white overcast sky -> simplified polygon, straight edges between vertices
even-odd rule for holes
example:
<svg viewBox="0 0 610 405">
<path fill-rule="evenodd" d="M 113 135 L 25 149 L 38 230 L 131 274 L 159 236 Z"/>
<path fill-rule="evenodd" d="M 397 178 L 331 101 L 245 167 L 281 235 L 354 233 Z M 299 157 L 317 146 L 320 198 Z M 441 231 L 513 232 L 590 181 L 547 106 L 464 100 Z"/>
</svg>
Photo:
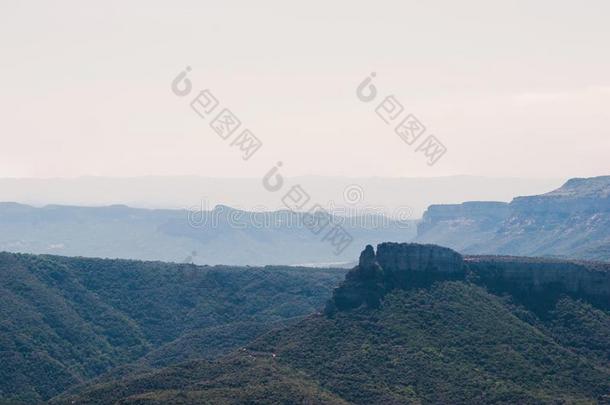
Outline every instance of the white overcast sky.
<svg viewBox="0 0 610 405">
<path fill-rule="evenodd" d="M 259 177 L 281 159 L 285 175 L 408 176 L 471 175 L 537 177 L 571 177 L 610 174 L 610 1 L 328 1 L 54 1 L 0 0 L 0 177 L 43 177 L 173 175 L 194 174 L 215 177 Z M 189 109 L 188 98 L 179 98 L 170 91 L 170 82 L 186 65 L 192 66 L 191 78 L 196 89 L 209 88 L 265 145 L 248 163 Z M 374 113 L 374 106 L 356 99 L 355 87 L 372 71 L 377 72 L 375 83 L 381 95 L 393 95 L 448 147 L 447 154 L 431 168 L 422 155 L 401 141 Z"/>
</svg>

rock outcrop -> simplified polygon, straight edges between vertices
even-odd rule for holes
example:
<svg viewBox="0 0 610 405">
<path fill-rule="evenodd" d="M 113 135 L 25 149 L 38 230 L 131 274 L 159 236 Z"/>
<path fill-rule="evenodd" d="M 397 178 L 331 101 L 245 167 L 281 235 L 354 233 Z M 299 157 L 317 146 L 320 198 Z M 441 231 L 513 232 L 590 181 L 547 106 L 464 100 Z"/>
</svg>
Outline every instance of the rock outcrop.
<svg viewBox="0 0 610 405">
<path fill-rule="evenodd" d="M 377 307 L 387 292 L 397 288 L 409 288 L 428 285 L 435 281 L 450 279 L 463 279 L 465 275 L 464 263 L 460 254 L 448 248 L 438 246 L 407 243 L 383 243 L 378 245 L 376 254 L 371 244 L 366 247 L 360 256 L 359 265 L 349 272 L 341 286 L 335 289 L 333 297 L 327 306 L 326 313 L 332 313 L 337 310 L 345 310 L 358 307 L 365 304 L 371 307 Z"/>
<path fill-rule="evenodd" d="M 455 274 L 462 273 L 463 261 L 461 255 L 454 251 L 448 248 L 434 245 L 427 245 L 411 243 L 388 243 L 379 244 L 377 248 L 377 253 L 374 257 L 376 262 L 384 269 L 388 275 L 392 275 L 399 276 L 403 274 L 423 273 L 430 274 Z M 369 253 L 367 259 L 371 261 L 372 246 L 367 246 Z"/>
<path fill-rule="evenodd" d="M 383 243 L 378 245 L 376 253 L 370 244 L 362 251 L 358 265 L 347 274 L 344 282 L 336 289 L 326 308 L 326 313 L 330 315 L 338 311 L 348 310 L 362 306 L 377 307 L 382 303 L 384 295 L 395 289 L 423 288 L 437 281 L 458 280 L 472 282 L 499 293 L 506 293 L 512 295 L 519 302 L 532 308 L 543 310 L 550 308 L 555 300 L 564 294 L 584 299 L 595 305 L 606 308 L 610 306 L 610 263 L 569 261 L 565 260 L 517 257 L 487 256 L 463 256 L 447 247 L 409 243 Z"/>
</svg>

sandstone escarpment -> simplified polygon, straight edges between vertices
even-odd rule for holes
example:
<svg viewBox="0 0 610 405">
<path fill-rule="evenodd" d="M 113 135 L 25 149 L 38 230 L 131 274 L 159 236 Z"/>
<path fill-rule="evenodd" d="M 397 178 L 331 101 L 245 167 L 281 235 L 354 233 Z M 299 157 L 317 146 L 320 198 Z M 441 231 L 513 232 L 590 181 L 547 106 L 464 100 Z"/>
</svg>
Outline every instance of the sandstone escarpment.
<svg viewBox="0 0 610 405">
<path fill-rule="evenodd" d="M 421 222 L 418 225 L 418 235 L 422 235 L 429 231 L 437 224 L 444 221 L 461 221 L 472 223 L 482 228 L 491 227 L 495 227 L 499 221 L 502 221 L 507 218 L 510 212 L 508 203 L 500 202 L 473 201 L 459 204 L 431 204 L 425 212 Z"/>
<path fill-rule="evenodd" d="M 595 305 L 605 307 L 610 306 L 610 264 L 595 262 L 583 262 L 549 259 L 491 256 L 462 256 L 451 249 L 439 246 L 408 243 L 383 243 L 377 246 L 377 252 L 369 244 L 361 254 L 359 264 L 347 274 L 344 282 L 336 289 L 326 308 L 326 313 L 331 314 L 337 311 L 353 309 L 362 306 L 377 307 L 382 303 L 384 295 L 394 289 L 424 288 L 437 281 L 460 280 L 476 283 L 493 292 L 512 295 L 517 301 L 532 308 L 543 310 L 550 307 L 562 294 L 584 299 Z"/>
<path fill-rule="evenodd" d="M 407 243 L 382 243 L 377 246 L 377 253 L 369 244 L 361 254 L 359 264 L 346 275 L 346 279 L 339 288 L 335 289 L 333 297 L 327 306 L 326 313 L 332 313 L 337 310 L 345 310 L 358 307 L 365 304 L 371 307 L 377 307 L 381 302 L 385 294 L 395 288 L 409 288 L 428 285 L 435 281 L 450 279 L 462 279 L 466 276 L 462 256 L 450 249 L 438 246 Z"/>
<path fill-rule="evenodd" d="M 511 294 L 528 305 L 543 308 L 549 305 L 553 300 L 562 295 L 569 295 L 575 298 L 581 298 L 601 307 L 610 308 L 610 263 L 600 262 L 569 261 L 554 259 L 545 259 L 521 257 L 499 256 L 466 256 L 465 260 L 470 272 L 476 276 L 476 282 L 495 292 Z"/>
<path fill-rule="evenodd" d="M 431 205 L 425 213 L 417 231 L 417 242 L 439 244 L 453 248 L 465 254 L 489 254 L 560 257 L 594 260 L 610 260 L 610 175 L 584 179 L 571 179 L 558 189 L 545 194 L 514 198 L 510 204 L 491 202 L 470 202 L 453 205 Z"/>
</svg>

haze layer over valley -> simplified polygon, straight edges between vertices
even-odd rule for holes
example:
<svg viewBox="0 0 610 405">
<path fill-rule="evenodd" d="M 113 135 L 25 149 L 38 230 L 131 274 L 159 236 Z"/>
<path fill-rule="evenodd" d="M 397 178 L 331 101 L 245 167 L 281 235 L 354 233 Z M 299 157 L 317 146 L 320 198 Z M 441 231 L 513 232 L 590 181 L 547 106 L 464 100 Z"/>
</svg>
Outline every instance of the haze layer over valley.
<svg viewBox="0 0 610 405">
<path fill-rule="evenodd" d="M 281 197 L 262 188 L 262 172 L 260 178 L 222 178 L 194 176 L 160 176 L 115 178 L 107 177 L 46 178 L 0 178 L 0 201 L 21 203 L 36 206 L 52 204 L 85 206 L 126 205 L 134 208 L 210 210 L 219 204 L 247 211 L 272 211 L 287 208 L 282 204 Z M 287 179 L 292 183 L 301 185 L 317 203 L 328 209 L 343 207 L 347 215 L 370 213 L 382 214 L 399 219 L 419 219 L 429 204 L 458 203 L 473 200 L 510 201 L 515 195 L 528 195 L 544 193 L 560 186 L 566 180 L 551 178 L 518 178 L 471 176 L 422 177 L 347 177 L 306 176 Z M 357 190 L 357 195 L 345 198 L 350 190 Z"/>
</svg>

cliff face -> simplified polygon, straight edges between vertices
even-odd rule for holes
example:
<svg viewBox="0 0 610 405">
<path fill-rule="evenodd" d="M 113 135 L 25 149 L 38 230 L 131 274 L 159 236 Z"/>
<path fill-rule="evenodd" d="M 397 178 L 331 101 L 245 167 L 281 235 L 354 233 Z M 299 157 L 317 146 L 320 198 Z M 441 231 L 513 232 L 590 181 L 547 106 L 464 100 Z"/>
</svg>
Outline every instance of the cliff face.
<svg viewBox="0 0 610 405">
<path fill-rule="evenodd" d="M 386 271 L 386 276 L 391 275 L 397 277 L 406 274 L 421 273 L 443 274 L 452 275 L 462 273 L 463 261 L 461 255 L 451 249 L 433 245 L 426 245 L 410 243 L 383 243 L 377 246 L 377 253 L 374 257 L 375 261 Z M 364 264 L 361 257 L 361 265 L 367 265 L 371 260 L 372 247 L 367 245 L 368 253 Z"/>
<path fill-rule="evenodd" d="M 560 188 L 549 193 L 541 195 L 515 198 L 510 204 L 498 203 L 467 203 L 455 205 L 432 206 L 426 211 L 418 229 L 417 242 L 442 244 L 456 249 L 464 253 L 476 253 L 566 257 L 597 260 L 610 260 L 610 175 L 587 179 L 571 179 Z"/>
<path fill-rule="evenodd" d="M 577 298 L 583 299 L 603 308 L 610 308 L 610 263 L 594 262 L 581 262 L 518 257 L 486 256 L 466 256 L 465 260 L 469 270 L 475 277 L 475 282 L 482 284 L 492 291 L 499 293 L 509 293 L 528 305 L 543 309 L 560 296 L 564 294 Z"/>
<path fill-rule="evenodd" d="M 326 309 L 328 315 L 336 311 L 347 310 L 361 306 L 378 307 L 381 303 L 385 294 L 396 288 L 404 289 L 426 287 L 437 281 L 452 280 L 468 280 L 497 293 L 508 293 L 525 305 L 540 309 L 548 308 L 561 294 L 584 299 L 595 305 L 606 308 L 610 306 L 610 263 L 579 262 L 549 259 L 491 256 L 462 256 L 451 249 L 434 245 L 383 243 L 377 246 L 377 253 L 369 244 L 361 254 L 359 264 L 347 274 L 344 282 L 336 289 Z"/>
<path fill-rule="evenodd" d="M 418 241 L 432 243 L 450 247 L 461 251 L 470 249 L 474 246 L 484 245 L 496 232 L 500 223 L 508 218 L 510 214 L 508 203 L 498 202 L 466 202 L 461 204 L 431 205 L 426 211 L 417 228 Z"/>
<path fill-rule="evenodd" d="M 337 310 L 345 310 L 358 307 L 365 304 L 371 307 L 377 307 L 387 292 L 395 288 L 408 288 L 427 285 L 436 280 L 453 279 L 464 279 L 464 269 L 462 256 L 450 249 L 438 246 L 404 243 L 383 243 L 378 245 L 376 254 L 371 244 L 367 246 L 360 256 L 359 264 L 347 274 L 344 283 L 334 291 L 333 297 L 327 306 L 326 312 L 331 313 Z"/>
<path fill-rule="evenodd" d="M 429 206 L 424 215 L 423 220 L 419 225 L 420 232 L 425 232 L 436 223 L 442 221 L 452 221 L 461 218 L 479 223 L 484 227 L 487 225 L 495 226 L 496 223 L 507 218 L 509 214 L 509 203 L 499 202 L 473 201 L 460 204 L 455 204 L 433 205 Z"/>
</svg>

